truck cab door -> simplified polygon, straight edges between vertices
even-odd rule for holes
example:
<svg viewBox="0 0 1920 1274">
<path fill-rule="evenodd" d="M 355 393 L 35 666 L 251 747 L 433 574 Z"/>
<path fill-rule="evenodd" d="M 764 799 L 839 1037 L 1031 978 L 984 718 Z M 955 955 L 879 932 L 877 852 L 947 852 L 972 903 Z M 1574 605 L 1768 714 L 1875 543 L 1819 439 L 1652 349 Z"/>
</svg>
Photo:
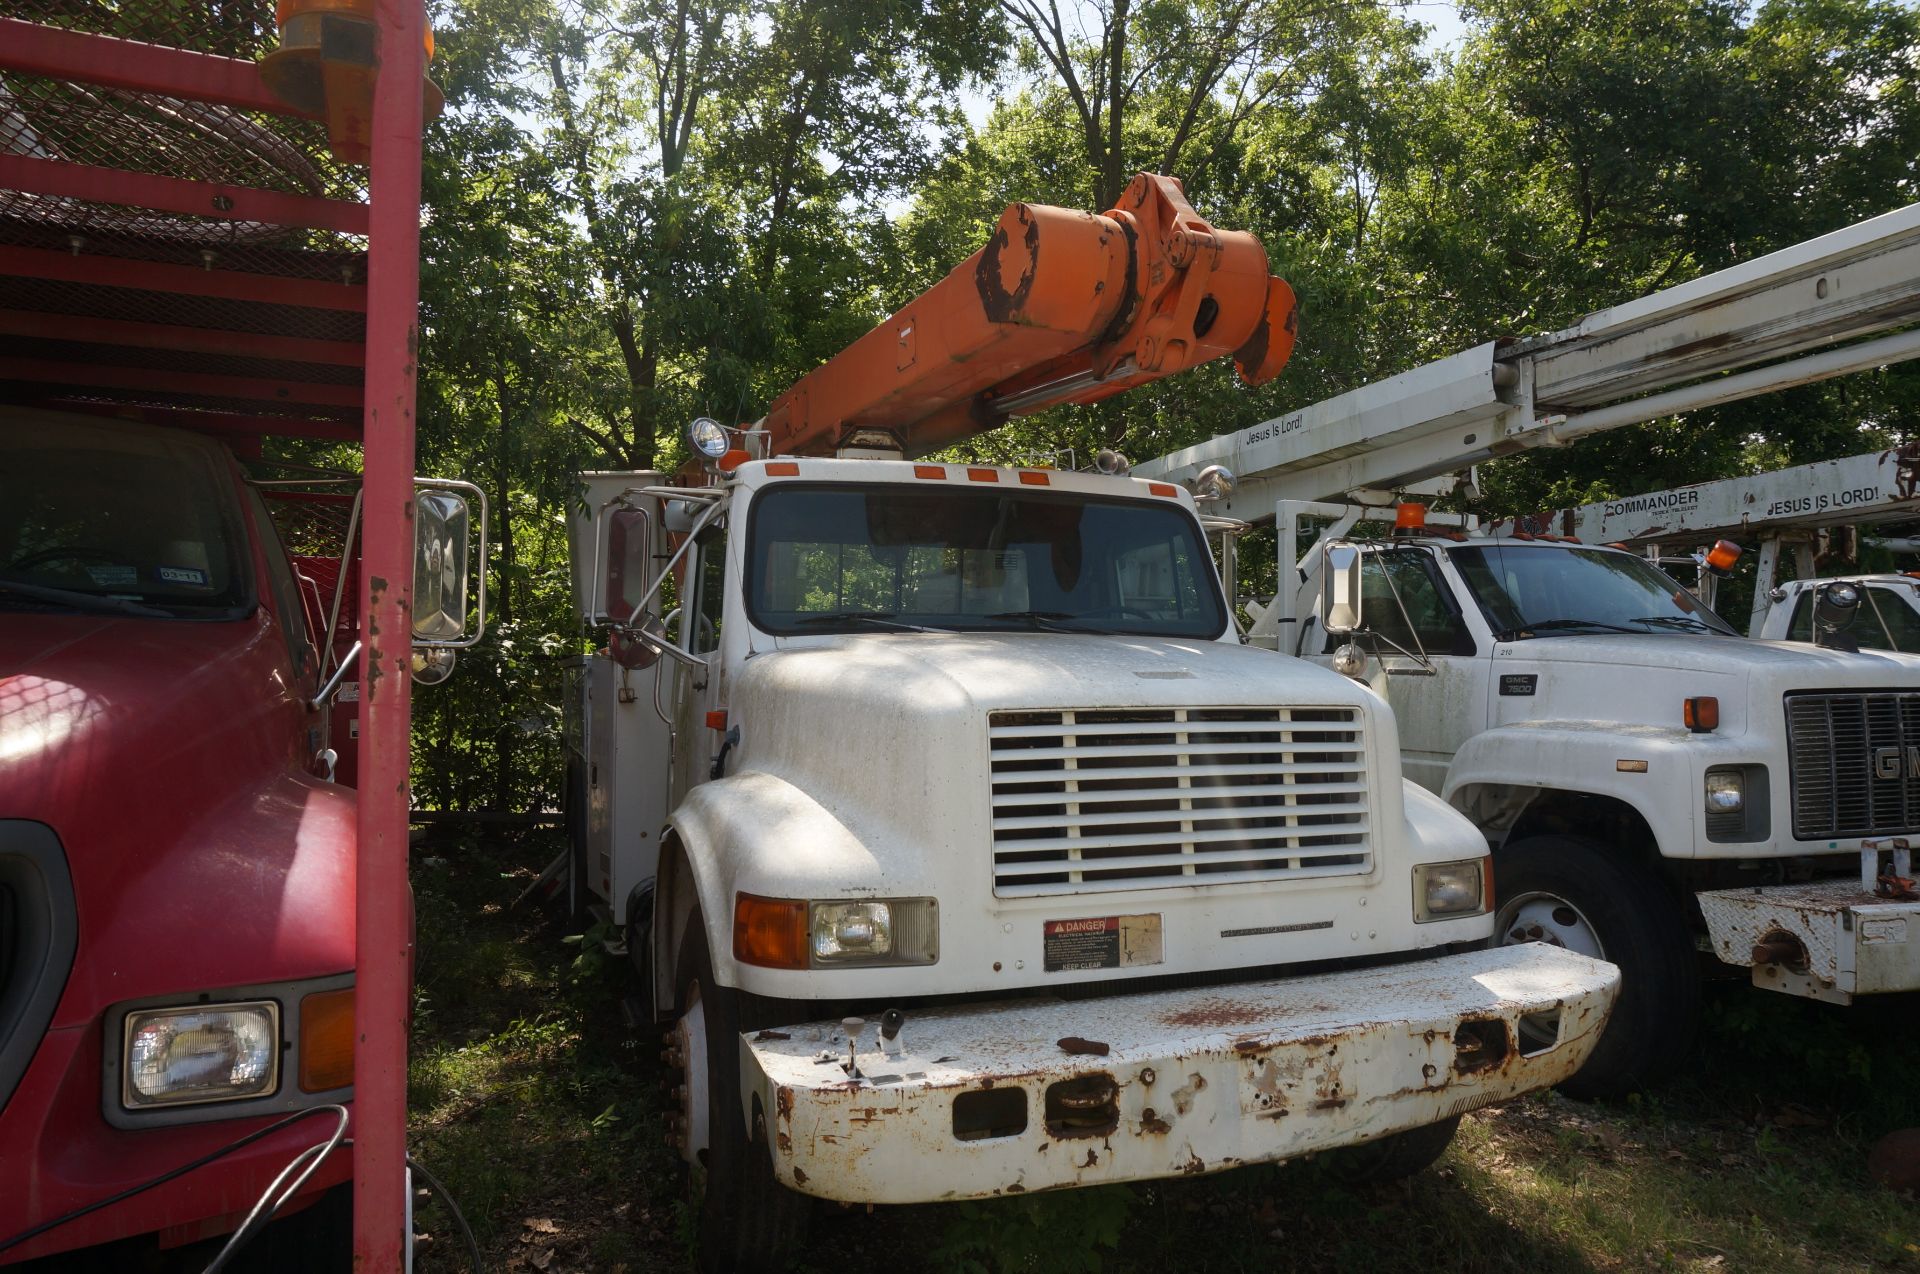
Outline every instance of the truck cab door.
<svg viewBox="0 0 1920 1274">
<path fill-rule="evenodd" d="M 688 789 L 712 776 L 713 762 L 725 745 L 727 729 L 709 726 L 708 714 L 725 706 L 725 669 L 722 654 L 722 635 L 727 587 L 727 527 L 723 520 L 704 528 L 696 542 L 685 574 L 673 639 L 681 648 L 705 661 L 705 667 L 688 666 L 677 660 L 662 660 L 663 675 L 674 677 L 673 714 L 677 744 L 669 809 L 678 805 Z"/>
<path fill-rule="evenodd" d="M 1346 637 L 1329 634 L 1317 623 L 1308 629 L 1309 658 L 1330 665 L 1332 652 L 1351 638 L 1369 657 L 1368 681 L 1387 698 L 1394 710 L 1406 776 L 1438 795 L 1459 744 L 1486 728 L 1491 645 L 1468 621 L 1452 581 L 1432 553 L 1422 547 L 1363 546 L 1362 567 L 1362 629 Z"/>
</svg>

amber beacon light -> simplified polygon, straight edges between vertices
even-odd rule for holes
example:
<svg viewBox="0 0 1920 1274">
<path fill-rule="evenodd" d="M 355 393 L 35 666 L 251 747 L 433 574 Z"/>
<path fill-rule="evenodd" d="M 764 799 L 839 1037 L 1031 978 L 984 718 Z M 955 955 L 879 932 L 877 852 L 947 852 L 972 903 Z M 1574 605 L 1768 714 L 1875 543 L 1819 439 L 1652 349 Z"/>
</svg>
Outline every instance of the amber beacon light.
<svg viewBox="0 0 1920 1274">
<path fill-rule="evenodd" d="M 261 58 L 261 80 L 274 95 L 292 107 L 324 119 L 332 151 L 345 163 L 367 163 L 370 157 L 373 92 L 379 67 L 378 30 L 374 15 L 374 0 L 280 0 L 276 12 L 281 46 Z M 431 121 L 444 107 L 444 96 L 438 86 L 423 76 L 423 118 Z M 428 62 L 435 51 L 430 28 L 423 39 Z"/>
</svg>

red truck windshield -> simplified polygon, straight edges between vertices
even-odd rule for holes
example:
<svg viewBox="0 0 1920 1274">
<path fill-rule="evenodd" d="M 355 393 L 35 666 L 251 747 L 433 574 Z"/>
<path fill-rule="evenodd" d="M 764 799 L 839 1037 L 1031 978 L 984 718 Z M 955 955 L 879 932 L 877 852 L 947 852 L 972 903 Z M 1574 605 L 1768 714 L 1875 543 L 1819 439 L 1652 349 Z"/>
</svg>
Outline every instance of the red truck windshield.
<svg viewBox="0 0 1920 1274">
<path fill-rule="evenodd" d="M 938 629 L 1103 632 L 1213 639 L 1225 628 L 1225 611 L 1207 551 L 1194 518 L 1170 502 L 1107 498 L 1057 492 L 903 489 L 900 485 L 832 486 L 805 483 L 762 489 L 752 508 L 748 567 L 750 615 L 763 630 L 783 636 L 907 625 Z"/>
<path fill-rule="evenodd" d="M 250 601 L 238 507 L 211 447 L 165 431 L 47 416 L 0 419 L 0 605 L 10 609 L 117 610 L 156 617 L 229 618 L 243 612 Z"/>
</svg>

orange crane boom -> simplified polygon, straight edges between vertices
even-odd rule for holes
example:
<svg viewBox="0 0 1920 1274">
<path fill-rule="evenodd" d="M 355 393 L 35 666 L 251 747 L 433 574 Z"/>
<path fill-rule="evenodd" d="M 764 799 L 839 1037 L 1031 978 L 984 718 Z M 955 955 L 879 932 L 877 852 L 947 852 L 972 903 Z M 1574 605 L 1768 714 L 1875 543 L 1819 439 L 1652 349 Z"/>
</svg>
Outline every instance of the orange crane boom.
<svg viewBox="0 0 1920 1274">
<path fill-rule="evenodd" d="M 1100 215 L 1020 202 L 1007 207 L 987 245 L 926 292 L 785 391 L 764 417 L 772 454 L 831 454 L 851 428 L 884 427 L 899 435 L 909 456 L 921 455 L 1056 403 L 1089 403 L 1230 353 L 1245 381 L 1258 385 L 1278 374 L 1291 353 L 1299 316 L 1291 287 L 1269 273 L 1265 249 L 1251 233 L 1215 230 L 1191 208 L 1175 178 L 1141 173 L 1130 182 L 1117 206 Z"/>
</svg>

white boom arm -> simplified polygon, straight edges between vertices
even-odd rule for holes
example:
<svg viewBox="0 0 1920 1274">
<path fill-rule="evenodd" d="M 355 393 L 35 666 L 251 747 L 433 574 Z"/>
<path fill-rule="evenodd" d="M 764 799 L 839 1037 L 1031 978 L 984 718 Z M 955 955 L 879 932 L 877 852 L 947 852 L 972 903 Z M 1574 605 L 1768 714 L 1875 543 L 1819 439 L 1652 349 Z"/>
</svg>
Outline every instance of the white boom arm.
<svg viewBox="0 0 1920 1274">
<path fill-rule="evenodd" d="M 1137 476 L 1180 482 L 1217 463 L 1238 475 L 1238 490 L 1211 510 L 1251 521 L 1272 518 L 1276 500 L 1328 500 L 1359 492 L 1395 492 L 1498 456 L 1537 447 L 1563 445 L 1590 434 L 1920 356 L 1920 329 L 1898 330 L 1920 319 L 1920 203 L 1589 316 L 1565 330 L 1516 342 L 1490 342 L 1289 414 L 1134 467 Z"/>
</svg>

